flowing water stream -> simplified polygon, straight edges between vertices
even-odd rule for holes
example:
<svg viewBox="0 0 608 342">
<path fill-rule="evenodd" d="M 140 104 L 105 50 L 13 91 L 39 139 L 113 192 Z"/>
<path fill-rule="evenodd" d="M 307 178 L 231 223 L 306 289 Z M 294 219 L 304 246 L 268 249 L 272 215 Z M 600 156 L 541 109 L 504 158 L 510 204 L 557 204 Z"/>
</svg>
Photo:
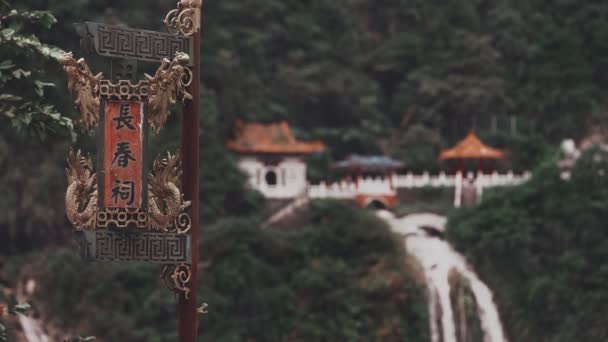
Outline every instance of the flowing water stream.
<svg viewBox="0 0 608 342">
<path fill-rule="evenodd" d="M 40 321 L 34 319 L 34 318 L 24 315 L 19 314 L 19 321 L 21 325 L 25 339 L 29 342 L 51 342 L 50 338 L 46 334 L 43 330 Z"/>
<path fill-rule="evenodd" d="M 435 234 L 429 234 L 429 230 L 442 233 L 445 228 L 446 218 L 435 214 L 414 214 L 399 218 L 395 218 L 393 214 L 387 211 L 382 211 L 377 214 L 388 222 L 393 231 L 403 236 L 407 252 L 418 259 L 423 268 L 427 283 L 429 295 L 429 305 L 430 327 L 432 342 L 464 342 L 457 338 L 457 325 L 450 296 L 450 285 L 449 278 L 450 272 L 457 272 L 469 282 L 471 291 L 475 298 L 478 316 L 483 334 L 483 342 L 507 342 L 499 315 L 491 291 L 478 277 L 468 264 L 463 256 L 456 251 L 444 240 Z"/>
<path fill-rule="evenodd" d="M 41 321 L 32 317 L 29 315 L 18 314 L 18 319 L 22 329 L 23 336 L 27 342 L 51 342 L 50 337 L 45 332 Z M 17 298 L 20 303 L 27 302 L 26 298 L 32 295 L 36 287 L 36 282 L 30 278 L 25 284 L 24 286 L 19 285 L 17 289 Z"/>
</svg>

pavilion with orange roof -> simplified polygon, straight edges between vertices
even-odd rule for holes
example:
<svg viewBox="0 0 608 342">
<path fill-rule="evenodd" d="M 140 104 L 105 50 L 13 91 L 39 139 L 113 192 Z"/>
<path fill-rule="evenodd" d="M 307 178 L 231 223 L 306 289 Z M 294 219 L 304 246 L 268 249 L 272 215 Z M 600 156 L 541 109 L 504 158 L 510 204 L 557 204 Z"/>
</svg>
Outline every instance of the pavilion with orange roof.
<svg viewBox="0 0 608 342">
<path fill-rule="evenodd" d="M 268 124 L 256 123 L 245 123 L 239 120 L 234 126 L 234 138 L 227 142 L 227 147 L 239 155 L 239 167 L 249 175 L 249 182 L 252 187 L 259 191 L 267 198 L 292 198 L 300 195 L 307 190 L 306 165 L 302 158 L 304 156 L 324 151 L 325 147 L 321 141 L 310 141 L 306 142 L 297 140 L 291 129 L 286 121 Z"/>
<path fill-rule="evenodd" d="M 464 172 L 464 164 L 466 160 L 477 160 L 478 164 L 477 168 L 479 173 L 484 171 L 484 160 L 497 160 L 504 159 L 505 155 L 504 151 L 499 149 L 494 148 L 487 145 L 482 142 L 472 130 L 466 137 L 453 147 L 445 150 L 441 151 L 439 159 L 442 160 L 458 160 L 459 164 L 458 168 L 460 172 Z"/>
</svg>

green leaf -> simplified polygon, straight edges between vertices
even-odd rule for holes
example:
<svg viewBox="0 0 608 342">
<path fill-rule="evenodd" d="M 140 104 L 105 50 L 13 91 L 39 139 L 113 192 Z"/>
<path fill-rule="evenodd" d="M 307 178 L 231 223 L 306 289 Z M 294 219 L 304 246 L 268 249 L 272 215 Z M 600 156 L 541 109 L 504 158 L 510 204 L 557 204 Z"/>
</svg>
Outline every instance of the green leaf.
<svg viewBox="0 0 608 342">
<path fill-rule="evenodd" d="M 50 12 L 46 11 L 31 11 L 33 12 L 26 13 L 29 19 L 32 20 L 36 21 L 36 23 L 41 25 L 46 28 L 50 28 L 51 26 L 57 22 L 57 20 Z"/>
<path fill-rule="evenodd" d="M 0 94 L 0 101 L 18 101 L 22 100 L 22 97 L 16 96 L 17 95 L 7 94 Z"/>
<path fill-rule="evenodd" d="M 14 70 L 12 73 L 15 78 L 20 79 L 23 77 L 28 77 L 31 75 L 31 71 L 27 71 L 22 69 L 16 69 L 18 70 Z"/>
<path fill-rule="evenodd" d="M 0 70 L 4 70 L 9 69 L 15 66 L 16 65 L 12 63 L 12 60 L 8 59 L 10 60 L 5 60 L 0 63 Z"/>
<path fill-rule="evenodd" d="M 16 305 L 15 304 L 14 310 L 17 314 L 18 313 L 25 315 L 31 309 L 31 305 L 28 303 L 21 303 Z"/>
<path fill-rule="evenodd" d="M 4 38 L 9 39 L 14 35 L 15 31 L 16 30 L 9 28 L 7 28 L 0 31 L 0 36 L 1 34 Z"/>
<path fill-rule="evenodd" d="M 35 85 L 35 89 L 34 89 L 37 95 L 41 97 L 44 95 L 44 88 L 47 87 L 54 87 L 56 86 L 52 83 L 39 81 L 40 80 L 36 80 L 34 81 Z"/>
</svg>

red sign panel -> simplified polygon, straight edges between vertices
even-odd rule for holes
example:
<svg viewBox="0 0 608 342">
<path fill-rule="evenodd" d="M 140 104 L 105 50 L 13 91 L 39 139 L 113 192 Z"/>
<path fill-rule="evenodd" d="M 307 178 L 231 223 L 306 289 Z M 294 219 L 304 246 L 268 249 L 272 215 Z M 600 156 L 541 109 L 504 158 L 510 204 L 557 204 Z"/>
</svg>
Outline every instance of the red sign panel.
<svg viewBox="0 0 608 342">
<path fill-rule="evenodd" d="M 142 204 L 142 176 L 143 150 L 143 102 L 137 101 L 108 101 L 105 106 L 104 164 L 103 202 L 105 207 L 112 208 L 140 208 Z"/>
</svg>

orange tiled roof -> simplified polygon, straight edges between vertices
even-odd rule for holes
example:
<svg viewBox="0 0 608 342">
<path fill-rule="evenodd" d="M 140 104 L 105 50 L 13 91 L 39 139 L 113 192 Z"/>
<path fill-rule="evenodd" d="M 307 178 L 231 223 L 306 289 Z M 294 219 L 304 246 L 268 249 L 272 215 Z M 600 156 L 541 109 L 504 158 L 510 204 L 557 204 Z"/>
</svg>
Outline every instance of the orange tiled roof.
<svg viewBox="0 0 608 342">
<path fill-rule="evenodd" d="M 302 142 L 296 140 L 287 122 L 283 121 L 279 123 L 268 124 L 252 123 L 244 123 L 239 120 L 235 125 L 235 138 L 227 143 L 227 147 L 235 152 L 244 153 L 284 154 L 310 154 L 323 151 L 325 147 L 321 141 Z"/>
<path fill-rule="evenodd" d="M 500 159 L 504 158 L 504 151 L 490 147 L 481 142 L 472 130 L 465 138 L 452 148 L 444 150 L 440 153 L 440 160 L 453 159 Z"/>
</svg>

